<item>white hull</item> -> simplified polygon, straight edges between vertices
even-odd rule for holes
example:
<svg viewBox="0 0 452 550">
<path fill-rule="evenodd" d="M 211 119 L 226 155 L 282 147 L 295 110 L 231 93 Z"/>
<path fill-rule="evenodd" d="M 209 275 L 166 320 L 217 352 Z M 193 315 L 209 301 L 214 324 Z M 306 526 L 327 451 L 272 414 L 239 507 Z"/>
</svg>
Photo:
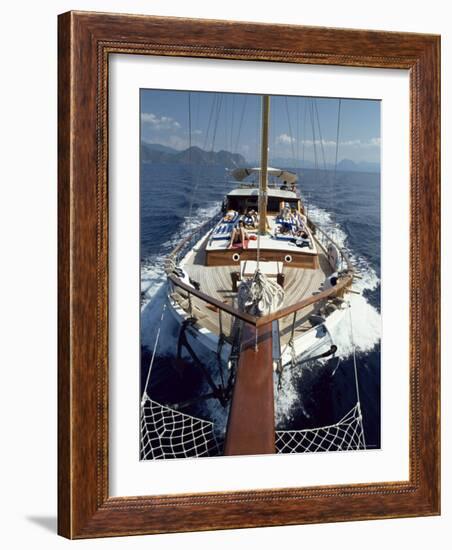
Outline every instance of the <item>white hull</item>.
<svg viewBox="0 0 452 550">
<path fill-rule="evenodd" d="M 330 314 L 323 323 L 314 327 L 295 338 L 293 351 L 287 345 L 281 352 L 281 358 L 283 367 L 291 362 L 293 353 L 298 357 L 306 358 L 311 355 L 321 353 L 330 347 L 333 343 L 331 335 L 336 327 L 344 318 L 348 308 L 339 309 Z M 189 326 L 187 329 L 187 334 L 207 350 L 213 353 L 217 353 L 219 341 L 219 336 L 204 327 L 196 328 Z M 181 325 L 188 317 L 187 313 L 175 302 L 168 296 L 168 308 L 176 322 Z M 228 361 L 231 349 L 230 344 L 224 343 L 222 347 L 221 359 Z"/>
</svg>

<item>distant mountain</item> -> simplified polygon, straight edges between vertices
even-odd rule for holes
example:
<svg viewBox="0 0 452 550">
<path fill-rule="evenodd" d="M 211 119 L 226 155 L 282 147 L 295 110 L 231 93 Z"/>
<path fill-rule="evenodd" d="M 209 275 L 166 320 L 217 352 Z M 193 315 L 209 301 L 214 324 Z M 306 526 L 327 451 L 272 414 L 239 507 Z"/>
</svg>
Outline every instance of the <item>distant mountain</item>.
<svg viewBox="0 0 452 550">
<path fill-rule="evenodd" d="M 141 157 L 144 162 L 170 164 L 185 164 L 208 165 L 215 165 L 222 166 L 229 168 L 246 165 L 246 160 L 242 155 L 223 150 L 217 152 L 211 151 L 206 151 L 198 147 L 193 146 L 182 151 L 158 144 L 153 144 L 141 143 Z"/>
<path fill-rule="evenodd" d="M 257 160 L 249 164 L 242 155 L 223 150 L 216 152 L 210 151 L 206 151 L 196 146 L 191 147 L 181 151 L 158 143 L 143 143 L 141 145 L 141 158 L 145 162 L 164 164 L 183 164 L 212 165 L 223 166 L 227 168 L 233 168 L 239 166 L 257 166 L 260 164 Z M 337 171 L 380 173 L 380 168 L 379 163 L 361 161 L 362 162 L 356 162 L 349 159 L 342 159 L 337 166 Z M 296 163 L 292 158 L 273 158 L 270 163 L 273 167 L 290 169 L 297 168 Z M 315 169 L 315 163 L 311 161 L 306 161 L 302 164 L 300 159 L 298 168 L 304 169 Z M 326 170 L 334 170 L 334 165 L 330 163 L 326 163 Z M 319 163 L 318 168 L 323 170 L 323 164 Z"/>
<path fill-rule="evenodd" d="M 337 168 L 338 171 L 346 171 L 371 172 L 376 173 L 380 172 L 380 163 L 368 162 L 362 161 L 357 163 L 349 159 L 343 159 L 338 163 Z"/>
<path fill-rule="evenodd" d="M 337 163 L 337 170 L 344 171 L 352 171 L 356 170 L 356 166 L 357 166 L 355 162 L 349 159 L 344 159 Z"/>
<path fill-rule="evenodd" d="M 155 151 L 157 151 L 169 153 L 175 153 L 179 152 L 178 150 L 168 146 L 156 143 L 145 143 L 147 144 L 142 144 L 144 145 L 149 149 Z"/>
<path fill-rule="evenodd" d="M 337 171 L 365 172 L 378 173 L 380 172 L 380 164 L 371 162 L 355 162 L 349 159 L 342 159 L 337 166 Z M 291 158 L 272 158 L 270 163 L 273 167 L 280 168 L 287 168 L 314 169 L 316 168 L 315 163 L 311 161 L 306 161 L 302 164 L 301 160 L 297 163 Z M 326 163 L 326 170 L 334 170 L 334 164 L 330 163 Z M 319 170 L 324 168 L 323 163 L 319 162 L 318 166 Z M 256 161 L 251 163 L 253 166 L 259 163 Z"/>
</svg>

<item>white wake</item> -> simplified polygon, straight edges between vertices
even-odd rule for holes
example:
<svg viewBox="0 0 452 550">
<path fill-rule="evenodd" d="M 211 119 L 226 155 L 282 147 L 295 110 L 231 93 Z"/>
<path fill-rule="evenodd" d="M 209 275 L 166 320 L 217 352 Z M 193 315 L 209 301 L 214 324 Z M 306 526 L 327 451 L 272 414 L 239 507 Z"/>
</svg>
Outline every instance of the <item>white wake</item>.
<svg viewBox="0 0 452 550">
<path fill-rule="evenodd" d="M 364 290 L 373 290 L 381 283 L 375 271 L 365 258 L 357 254 L 347 247 L 347 236 L 343 229 L 335 222 L 329 213 L 321 208 L 311 205 L 308 216 L 342 247 L 347 249 L 349 257 L 356 269 L 359 276 L 353 283 L 353 289 L 360 294 L 346 294 L 350 305 L 351 325 L 346 318 L 343 323 L 338 323 L 332 333 L 333 342 L 338 346 L 337 358 L 343 360 L 353 353 L 353 342 L 358 352 L 370 352 L 381 339 L 381 317 L 377 309 L 368 302 L 362 294 Z M 199 208 L 191 219 L 186 219 L 177 233 L 167 242 L 163 244 L 160 252 L 144 261 L 141 268 L 141 289 L 142 295 L 141 318 L 141 343 L 152 350 L 163 307 L 166 299 L 164 261 L 167 254 L 175 247 L 178 242 L 198 226 L 212 217 L 218 209 L 218 204 L 215 203 L 207 207 Z M 311 365 L 305 365 L 301 368 L 286 369 L 282 381 L 282 387 L 278 390 L 275 384 L 275 400 L 276 424 L 288 421 L 301 410 L 305 416 L 309 416 L 303 401 L 310 396 L 303 396 L 298 389 L 302 383 L 302 377 L 309 375 L 308 371 L 319 367 L 318 363 Z M 177 343 L 177 329 L 167 310 L 162 326 L 158 355 L 174 355 Z M 215 422 L 215 431 L 220 434 L 225 428 L 227 416 L 224 408 L 214 399 L 205 403 L 206 415 Z M 215 359 L 207 352 L 198 349 L 199 356 L 214 368 Z"/>
<path fill-rule="evenodd" d="M 145 309 L 166 279 L 164 268 L 164 263 L 167 256 L 183 238 L 187 236 L 195 229 L 214 216 L 219 209 L 218 203 L 214 203 L 206 207 L 199 208 L 190 218 L 186 217 L 179 230 L 166 242 L 161 245 L 159 252 L 150 256 L 143 261 L 141 267 L 141 291 L 142 295 L 141 312 Z"/>
<path fill-rule="evenodd" d="M 338 355 L 343 358 L 350 356 L 353 351 L 352 335 L 357 351 L 370 352 L 381 339 L 381 316 L 377 309 L 367 301 L 363 295 L 364 291 L 376 290 L 380 281 L 375 271 L 365 258 L 351 250 L 347 245 L 347 236 L 343 229 L 332 218 L 330 213 L 318 207 L 310 206 L 309 217 L 336 242 L 338 246 L 346 250 L 350 260 L 356 271 L 358 277 L 354 279 L 352 289 L 359 294 L 347 293 L 346 298 L 350 305 L 352 329 L 349 322 L 338 323 L 332 333 L 334 342 L 338 347 Z"/>
<path fill-rule="evenodd" d="M 355 347 L 357 352 L 368 353 L 381 341 L 381 316 L 377 309 L 367 301 L 363 294 L 365 290 L 375 290 L 378 286 L 380 281 L 375 271 L 365 258 L 357 254 L 347 246 L 347 234 L 333 219 L 330 213 L 321 208 L 311 205 L 309 211 L 309 217 L 341 247 L 346 249 L 350 260 L 357 272 L 359 278 L 354 279 L 352 288 L 359 294 L 349 293 L 345 295 L 350 307 L 343 321 L 335 325 L 331 332 L 332 341 L 338 348 L 336 355 L 338 362 L 351 356 Z M 276 402 L 275 407 L 276 423 L 287 422 L 301 411 L 305 416 L 309 417 L 304 400 L 309 399 L 309 395 L 304 395 L 298 390 L 303 383 L 303 376 L 309 375 L 309 371 L 321 367 L 323 361 L 318 361 L 313 364 L 305 364 L 299 368 L 286 368 L 282 378 L 282 385 L 279 390 L 275 387 Z"/>
</svg>

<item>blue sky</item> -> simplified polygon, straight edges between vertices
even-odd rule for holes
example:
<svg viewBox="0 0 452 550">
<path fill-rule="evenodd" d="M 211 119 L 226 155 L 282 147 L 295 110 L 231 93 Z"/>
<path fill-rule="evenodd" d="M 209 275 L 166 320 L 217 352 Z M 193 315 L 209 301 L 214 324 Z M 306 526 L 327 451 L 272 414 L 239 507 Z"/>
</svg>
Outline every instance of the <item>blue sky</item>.
<svg viewBox="0 0 452 550">
<path fill-rule="evenodd" d="M 204 149 L 217 151 L 223 149 L 242 154 L 249 162 L 255 161 L 260 155 L 259 150 L 261 115 L 261 97 L 257 95 L 155 90 L 141 90 L 141 138 L 143 142 L 163 144 L 180 150 L 187 148 L 190 143 Z M 334 164 L 337 150 L 339 161 L 345 158 L 358 162 L 380 162 L 380 101 L 371 100 L 341 99 L 340 107 L 339 141 L 337 139 L 339 100 L 334 98 L 311 98 L 287 96 L 272 96 L 270 104 L 270 158 L 287 158 L 295 160 L 314 162 L 316 157 L 319 164 Z"/>
</svg>

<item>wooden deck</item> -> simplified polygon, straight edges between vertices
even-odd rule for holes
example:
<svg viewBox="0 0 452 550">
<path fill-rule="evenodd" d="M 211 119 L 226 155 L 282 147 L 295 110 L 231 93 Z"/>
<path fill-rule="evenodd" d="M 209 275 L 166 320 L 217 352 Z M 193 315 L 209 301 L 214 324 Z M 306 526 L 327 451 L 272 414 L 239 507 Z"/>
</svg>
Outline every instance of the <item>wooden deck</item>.
<svg viewBox="0 0 452 550">
<path fill-rule="evenodd" d="M 194 253 L 189 256 L 183 265 L 190 278 L 198 283 L 201 291 L 224 303 L 235 306 L 237 293 L 232 291 L 232 273 L 240 270 L 240 266 L 228 266 L 208 267 L 204 265 L 206 240 L 198 249 L 194 249 Z M 282 308 L 300 301 L 321 291 L 325 279 L 333 272 L 320 246 L 318 244 L 320 269 L 306 269 L 283 266 L 283 273 L 285 277 L 284 289 L 285 295 Z M 227 340 L 231 340 L 232 325 L 233 321 L 228 313 L 221 312 L 221 317 L 217 308 L 206 303 L 192 295 L 191 302 L 192 312 L 199 326 L 207 329 L 216 334 L 220 334 L 220 321 L 222 331 Z M 313 314 L 318 306 L 316 304 L 298 312 L 294 332 L 299 333 L 307 330 L 312 327 L 308 320 L 309 316 Z M 281 338 L 281 344 L 284 345 L 289 341 L 292 329 L 293 316 L 291 315 L 278 321 Z M 187 294 L 183 290 L 175 288 L 172 297 L 185 311 L 189 313 L 190 305 Z"/>
</svg>

